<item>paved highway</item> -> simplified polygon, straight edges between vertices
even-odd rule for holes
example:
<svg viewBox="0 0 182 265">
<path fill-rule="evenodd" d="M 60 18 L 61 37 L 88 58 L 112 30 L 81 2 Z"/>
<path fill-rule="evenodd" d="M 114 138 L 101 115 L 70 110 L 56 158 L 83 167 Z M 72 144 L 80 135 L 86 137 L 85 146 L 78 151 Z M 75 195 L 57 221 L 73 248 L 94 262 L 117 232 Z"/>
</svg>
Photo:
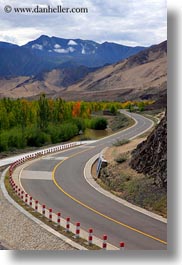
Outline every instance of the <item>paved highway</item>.
<svg viewBox="0 0 182 265">
<path fill-rule="evenodd" d="M 101 194 L 88 184 L 84 178 L 83 173 L 85 165 L 90 158 L 101 151 L 104 147 L 112 145 L 117 139 L 128 139 L 140 134 L 152 126 L 152 122 L 142 116 L 133 113 L 132 115 L 137 122 L 133 127 L 106 138 L 100 140 L 93 143 L 78 147 L 45 157 L 40 160 L 35 162 L 23 170 L 21 178 L 21 183 L 25 190 L 42 204 L 46 204 L 47 208 L 52 208 L 54 212 L 61 212 L 63 217 L 71 217 L 72 222 L 81 222 L 81 227 L 86 230 L 91 227 L 94 229 L 94 235 L 100 237 L 104 234 L 108 234 L 108 242 L 118 247 L 120 241 L 124 241 L 126 249 L 145 250 L 163 250 L 167 248 L 167 224 L 129 208 Z"/>
</svg>

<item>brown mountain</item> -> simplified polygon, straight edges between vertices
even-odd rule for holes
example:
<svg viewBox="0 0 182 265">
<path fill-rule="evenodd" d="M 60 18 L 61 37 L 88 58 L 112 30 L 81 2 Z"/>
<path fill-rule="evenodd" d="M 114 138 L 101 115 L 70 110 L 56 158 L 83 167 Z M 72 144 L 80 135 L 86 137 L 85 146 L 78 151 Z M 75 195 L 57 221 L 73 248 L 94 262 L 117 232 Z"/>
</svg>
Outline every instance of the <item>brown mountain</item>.
<svg viewBox="0 0 182 265">
<path fill-rule="evenodd" d="M 20 97 L 29 97 L 36 96 L 44 92 L 45 94 L 50 95 L 56 95 L 58 92 L 63 91 L 70 85 L 71 85 L 87 75 L 89 73 L 94 71 L 98 68 L 91 68 L 84 66 L 80 66 L 75 64 L 67 63 L 68 64 L 61 65 L 60 68 L 57 68 L 50 71 L 43 72 L 35 76 L 31 77 L 22 77 L 8 78 L 4 77 L 0 79 L 0 97 L 11 97 L 15 98 Z"/>
<path fill-rule="evenodd" d="M 75 98 L 82 94 L 85 98 L 89 99 L 91 95 L 98 99 L 114 99 L 121 100 L 143 98 L 157 98 L 160 93 L 166 90 L 167 82 L 167 40 L 158 45 L 152 46 L 151 48 L 147 49 L 116 64 L 107 66 L 87 75 L 84 79 L 77 83 L 70 86 L 64 94 L 68 98 L 70 94 Z"/>
<path fill-rule="evenodd" d="M 160 95 L 166 93 L 167 79 L 167 40 L 158 45 L 155 45 L 136 54 L 116 64 L 106 66 L 95 71 L 80 67 L 81 68 L 67 69 L 55 69 L 49 72 L 43 73 L 38 76 L 32 77 L 21 77 L 9 79 L 0 79 L 0 96 L 20 97 L 30 97 L 38 95 L 43 92 L 53 97 L 57 97 L 58 96 L 68 100 L 120 100 L 122 101 L 132 99 L 146 99 L 150 98 L 154 99 L 158 99 Z"/>
</svg>

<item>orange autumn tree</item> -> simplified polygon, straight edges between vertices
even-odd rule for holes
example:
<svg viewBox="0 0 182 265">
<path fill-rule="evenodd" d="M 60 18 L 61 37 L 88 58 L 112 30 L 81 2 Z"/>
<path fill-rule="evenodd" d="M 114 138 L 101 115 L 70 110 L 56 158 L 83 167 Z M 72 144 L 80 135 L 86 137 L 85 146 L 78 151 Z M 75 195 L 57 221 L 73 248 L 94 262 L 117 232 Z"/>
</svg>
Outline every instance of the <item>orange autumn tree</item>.
<svg viewBox="0 0 182 265">
<path fill-rule="evenodd" d="M 72 113 L 72 117 L 79 117 L 80 116 L 81 108 L 81 102 L 76 102 L 73 106 Z"/>
</svg>

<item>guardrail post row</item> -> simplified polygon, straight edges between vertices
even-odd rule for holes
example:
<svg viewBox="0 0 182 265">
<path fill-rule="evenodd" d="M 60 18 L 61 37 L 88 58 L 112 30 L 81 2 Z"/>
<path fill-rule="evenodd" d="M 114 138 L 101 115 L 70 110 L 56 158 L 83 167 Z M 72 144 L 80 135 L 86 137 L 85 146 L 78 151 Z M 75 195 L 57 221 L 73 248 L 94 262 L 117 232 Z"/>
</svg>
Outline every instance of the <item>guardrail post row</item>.
<svg viewBox="0 0 182 265">
<path fill-rule="evenodd" d="M 124 251 L 125 244 L 123 243 L 125 242 L 120 242 L 120 250 Z"/>
<path fill-rule="evenodd" d="M 51 223 L 52 219 L 52 208 L 50 208 L 49 211 L 49 220 Z"/>
<path fill-rule="evenodd" d="M 103 238 L 102 249 L 105 250 L 107 249 L 107 235 L 103 235 Z"/>
<path fill-rule="evenodd" d="M 91 245 L 92 245 L 93 239 L 93 229 L 91 228 L 89 228 L 88 244 Z"/>
<path fill-rule="evenodd" d="M 57 225 L 60 226 L 61 218 L 61 213 L 59 211 L 57 214 Z"/>
<path fill-rule="evenodd" d="M 80 237 L 80 222 L 77 222 L 76 225 L 75 237 L 78 238 Z"/>
<path fill-rule="evenodd" d="M 67 217 L 66 220 L 66 232 L 69 232 L 70 230 L 70 217 Z"/>
</svg>

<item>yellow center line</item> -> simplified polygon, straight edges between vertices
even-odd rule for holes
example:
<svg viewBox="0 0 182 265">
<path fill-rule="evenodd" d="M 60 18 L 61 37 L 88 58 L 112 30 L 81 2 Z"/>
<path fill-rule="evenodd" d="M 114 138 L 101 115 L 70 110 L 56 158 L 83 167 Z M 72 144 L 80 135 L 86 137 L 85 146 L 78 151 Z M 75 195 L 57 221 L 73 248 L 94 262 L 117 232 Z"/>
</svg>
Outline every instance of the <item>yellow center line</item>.
<svg viewBox="0 0 182 265">
<path fill-rule="evenodd" d="M 167 245 L 167 242 L 149 234 L 142 231 L 126 224 L 115 219 L 104 214 L 89 206 L 77 199 L 70 194 L 65 191 L 58 183 L 56 180 L 55 175 L 55 173 L 57 169 L 64 161 L 74 157 L 89 150 L 90 150 L 90 148 L 88 149 L 87 147 L 87 149 L 80 151 L 66 158 L 58 163 L 54 168 L 52 172 L 52 179 L 54 183 L 58 188 L 60 190 L 68 197 L 79 204 L 93 212 L 111 221 L 128 229 L 138 233 L 142 235 L 147 237 L 164 244 Z M 94 146 L 93 148 L 95 148 Z"/>
</svg>

